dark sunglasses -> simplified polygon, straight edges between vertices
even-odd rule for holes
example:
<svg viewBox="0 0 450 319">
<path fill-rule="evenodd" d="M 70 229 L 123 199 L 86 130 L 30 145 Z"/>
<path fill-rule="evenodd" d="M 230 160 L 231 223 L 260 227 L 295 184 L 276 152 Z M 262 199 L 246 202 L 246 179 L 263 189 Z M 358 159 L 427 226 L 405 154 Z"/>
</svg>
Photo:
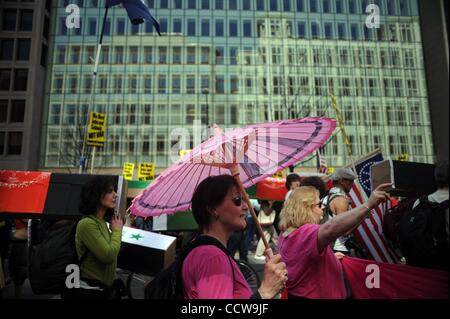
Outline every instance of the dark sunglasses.
<svg viewBox="0 0 450 319">
<path fill-rule="evenodd" d="M 324 208 L 325 207 L 323 203 L 321 202 L 317 203 L 312 205 L 314 206 L 318 206 L 320 208 Z"/>
<path fill-rule="evenodd" d="M 242 197 L 239 195 L 236 196 L 232 198 L 233 203 L 237 206 L 241 206 L 242 202 Z"/>
</svg>

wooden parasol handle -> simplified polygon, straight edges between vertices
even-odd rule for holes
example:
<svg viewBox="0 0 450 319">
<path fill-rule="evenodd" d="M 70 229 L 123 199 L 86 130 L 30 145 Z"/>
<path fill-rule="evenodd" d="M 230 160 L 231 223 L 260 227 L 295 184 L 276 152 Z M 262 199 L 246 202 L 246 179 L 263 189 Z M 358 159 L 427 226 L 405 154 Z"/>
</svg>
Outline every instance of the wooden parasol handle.
<svg viewBox="0 0 450 319">
<path fill-rule="evenodd" d="M 241 181 L 239 176 L 240 174 L 237 165 L 233 165 L 233 166 L 229 168 L 230 172 L 237 182 L 238 183 L 241 194 L 247 204 L 248 207 L 255 223 L 257 230 L 265 246 L 265 250 L 270 248 L 262 229 L 258 219 L 252 205 L 251 206 L 250 200 L 246 191 Z"/>
</svg>

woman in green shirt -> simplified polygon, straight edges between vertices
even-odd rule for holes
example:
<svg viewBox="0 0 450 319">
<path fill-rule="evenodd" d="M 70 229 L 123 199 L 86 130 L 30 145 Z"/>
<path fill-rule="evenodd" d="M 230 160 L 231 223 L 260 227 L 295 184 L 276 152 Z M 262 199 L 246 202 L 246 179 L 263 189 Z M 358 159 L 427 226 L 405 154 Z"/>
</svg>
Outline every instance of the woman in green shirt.
<svg viewBox="0 0 450 319">
<path fill-rule="evenodd" d="M 80 270 L 80 289 L 76 289 L 75 298 L 113 298 L 113 284 L 115 279 L 118 256 L 121 244 L 123 221 L 120 216 L 114 214 L 114 209 L 116 205 L 116 195 L 112 179 L 108 177 L 99 176 L 87 183 L 83 188 L 81 196 L 80 209 L 80 213 L 86 216 L 78 224 L 76 231 L 76 248 L 78 257 L 81 261 Z M 109 230 L 106 220 L 111 220 Z"/>
</svg>

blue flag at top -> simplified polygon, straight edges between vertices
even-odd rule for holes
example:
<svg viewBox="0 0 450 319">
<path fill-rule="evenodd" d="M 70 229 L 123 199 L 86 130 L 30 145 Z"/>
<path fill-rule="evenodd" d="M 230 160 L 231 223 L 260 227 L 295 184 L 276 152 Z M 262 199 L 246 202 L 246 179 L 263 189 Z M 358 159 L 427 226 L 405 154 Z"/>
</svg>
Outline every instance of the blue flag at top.
<svg viewBox="0 0 450 319">
<path fill-rule="evenodd" d="M 376 152 L 369 157 L 358 163 L 355 166 L 358 175 L 359 183 L 361 184 L 362 188 L 369 197 L 371 195 L 372 189 L 371 182 L 370 167 L 375 164 L 383 161 L 383 157 L 381 153 L 380 152 Z"/>
<path fill-rule="evenodd" d="M 145 4 L 143 0 L 106 0 L 106 7 L 108 8 L 120 4 L 124 6 L 131 21 L 131 23 L 136 25 L 144 22 L 144 19 L 152 22 L 157 32 L 161 36 L 160 30 L 160 26 L 157 20 L 153 18 L 148 8 Z"/>
</svg>

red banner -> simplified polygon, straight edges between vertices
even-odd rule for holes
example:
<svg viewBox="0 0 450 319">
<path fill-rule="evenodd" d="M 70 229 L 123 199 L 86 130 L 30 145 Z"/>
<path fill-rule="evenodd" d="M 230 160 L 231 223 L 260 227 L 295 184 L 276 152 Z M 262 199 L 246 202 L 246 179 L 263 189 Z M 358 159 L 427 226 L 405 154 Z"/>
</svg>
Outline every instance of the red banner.
<svg viewBox="0 0 450 319">
<path fill-rule="evenodd" d="M 258 199 L 278 201 L 284 201 L 285 196 L 288 190 L 285 187 L 286 179 L 276 178 L 269 177 L 261 182 L 257 183 L 257 187 L 256 196 Z"/>
<path fill-rule="evenodd" d="M 49 185 L 51 173 L 41 172 L 11 171 L 2 170 L 0 173 L 0 212 L 17 213 L 31 213 L 42 214 L 44 207 Z"/>
<path fill-rule="evenodd" d="M 384 263 L 347 257 L 344 257 L 342 261 L 343 268 L 350 285 L 352 292 L 352 297 L 356 299 L 448 299 L 449 294 L 448 289 L 448 272 L 429 269 L 419 268 L 402 265 Z"/>
</svg>

